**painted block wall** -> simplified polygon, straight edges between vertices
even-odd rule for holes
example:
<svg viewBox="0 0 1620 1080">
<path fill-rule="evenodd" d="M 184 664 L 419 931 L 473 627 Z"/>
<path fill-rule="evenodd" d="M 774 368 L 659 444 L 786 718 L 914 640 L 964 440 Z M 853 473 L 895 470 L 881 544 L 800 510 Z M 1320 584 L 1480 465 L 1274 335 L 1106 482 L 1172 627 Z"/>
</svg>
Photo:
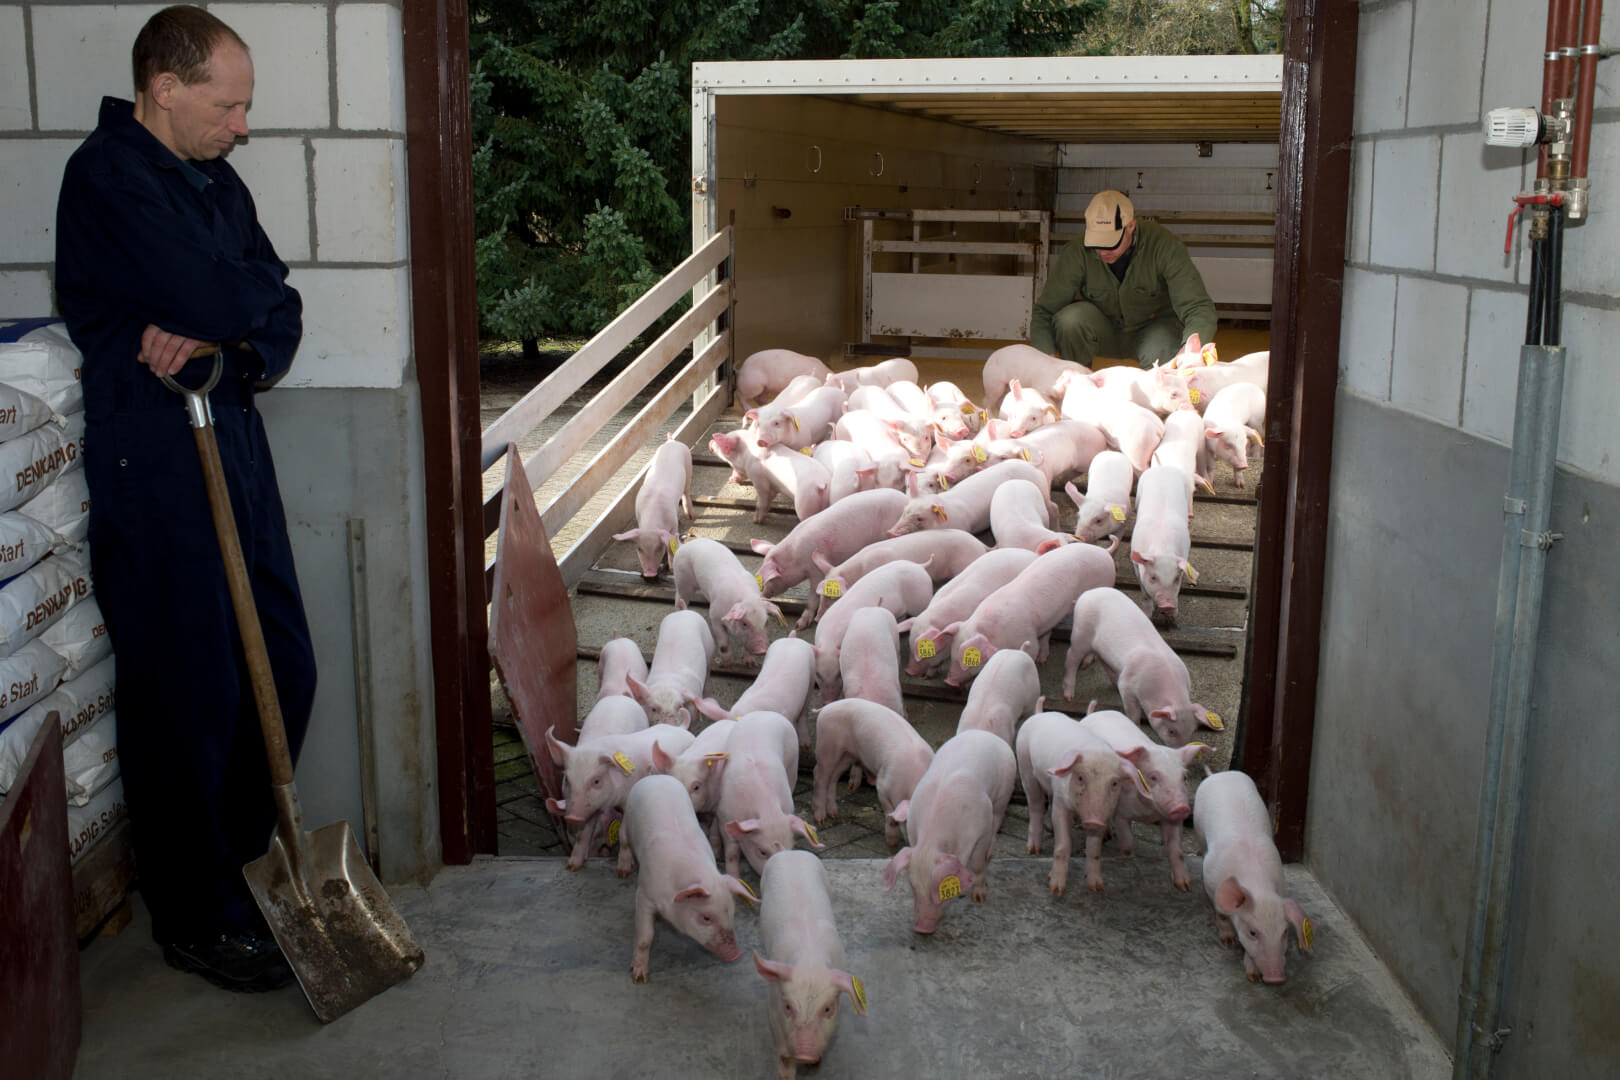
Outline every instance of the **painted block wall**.
<svg viewBox="0 0 1620 1080">
<path fill-rule="evenodd" d="M 270 434 L 321 673 L 314 719 L 297 775 L 308 821 L 361 820 L 349 523 L 363 520 L 367 539 L 364 593 L 370 613 L 369 689 L 377 732 L 381 843 L 385 878 L 426 877 L 436 865 L 438 851 L 423 516 L 420 414 L 410 332 L 401 14 L 397 3 L 242 3 L 204 5 L 243 36 L 255 58 L 255 94 L 248 120 L 252 134 L 232 151 L 230 161 L 252 190 L 264 226 L 304 300 L 304 338 L 289 375 L 259 400 Z M 129 51 L 139 28 L 162 4 L 31 3 L 0 4 L 0 318 L 53 314 L 54 208 L 64 162 L 95 124 L 101 96 L 132 97 Z"/>
<path fill-rule="evenodd" d="M 1441 3 L 1383 0 L 1361 4 L 1341 353 L 1307 859 L 1446 1040 L 1453 1035 L 1470 906 L 1505 489 L 1519 347 L 1524 338 L 1529 260 L 1520 226 L 1511 253 L 1502 250 L 1511 197 L 1534 179 L 1534 155 L 1485 146 L 1479 130 L 1483 109 L 1538 102 L 1546 5 L 1518 0 Z M 1612 852 L 1616 813 L 1596 792 L 1616 760 L 1598 675 L 1620 665 L 1619 574 L 1612 557 L 1620 537 L 1620 442 L 1609 343 L 1620 330 L 1619 124 L 1614 109 L 1615 69 L 1600 68 L 1592 148 L 1590 220 L 1567 231 L 1563 315 L 1568 359 L 1553 528 L 1566 536 L 1551 552 L 1536 688 L 1520 893 L 1506 993 L 1508 1036 L 1497 1076 L 1612 1075 L 1620 1064 L 1620 1040 L 1607 1007 L 1620 999 L 1620 950 L 1598 929 L 1620 882 Z M 1620 31 L 1620 15 L 1605 16 L 1603 40 Z"/>
</svg>

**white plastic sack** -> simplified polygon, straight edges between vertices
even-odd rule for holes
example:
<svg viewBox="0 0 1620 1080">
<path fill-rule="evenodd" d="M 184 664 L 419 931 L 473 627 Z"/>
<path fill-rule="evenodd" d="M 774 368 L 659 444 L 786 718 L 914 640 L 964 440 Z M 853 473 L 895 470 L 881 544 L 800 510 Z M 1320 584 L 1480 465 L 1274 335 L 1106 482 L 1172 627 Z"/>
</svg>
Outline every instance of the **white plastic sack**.
<svg viewBox="0 0 1620 1080">
<path fill-rule="evenodd" d="M 80 383 L 82 356 L 71 340 L 64 324 L 58 321 L 34 329 L 24 334 L 16 341 L 0 341 L 0 382 L 41 399 L 49 408 L 62 415 L 83 411 L 83 395 Z M 0 326 L 0 338 L 11 337 Z"/>
<path fill-rule="evenodd" d="M 0 512 L 0 583 L 24 572 L 52 552 L 67 549 L 71 546 L 62 535 L 45 523 L 18 511 Z"/>
<path fill-rule="evenodd" d="M 0 660 L 0 722 L 9 720 L 52 692 L 57 688 L 66 663 L 50 646 L 36 639 L 26 643 L 9 656 Z"/>
<path fill-rule="evenodd" d="M 16 511 L 44 525 L 69 542 L 76 544 L 85 542 L 88 532 L 90 499 L 87 480 L 82 469 L 75 469 L 65 473 L 58 473 L 53 481 L 31 498 L 19 506 Z"/>
<path fill-rule="evenodd" d="M 110 713 L 97 720 L 84 731 L 79 739 L 63 749 L 64 767 L 68 802 L 73 806 L 85 807 L 92 801 L 93 797 L 119 777 L 115 715 Z"/>
<path fill-rule="evenodd" d="M 91 583 L 88 555 L 77 551 L 67 551 L 46 558 L 0 587 L 0 656 L 8 656 L 21 645 L 36 638 L 65 615 L 72 607 L 90 595 Z"/>
<path fill-rule="evenodd" d="M 79 677 L 63 683 L 54 691 L 0 727 L 0 793 L 8 792 L 14 782 L 34 738 L 51 711 L 57 711 L 65 752 L 94 722 L 114 711 L 114 660 L 108 658 Z"/>
<path fill-rule="evenodd" d="M 63 425 L 48 424 L 18 438 L 0 444 L 0 511 L 15 509 L 41 492 L 59 475 L 82 467 L 83 447 L 85 426 L 83 412 L 69 415 Z"/>
<path fill-rule="evenodd" d="M 107 633 L 105 619 L 93 594 L 73 606 L 69 611 L 40 635 L 41 639 L 62 656 L 66 663 L 62 679 L 71 680 L 112 655 L 112 646 Z"/>
<path fill-rule="evenodd" d="M 47 422 L 54 421 L 60 424 L 64 422 L 46 403 L 35 395 L 0 382 L 0 441 L 6 441 L 27 433 Z"/>
<path fill-rule="evenodd" d="M 121 780 L 115 780 L 98 793 L 85 808 L 68 805 L 68 840 L 71 862 L 76 863 L 91 847 L 97 839 L 112 829 L 127 813 Z"/>
</svg>

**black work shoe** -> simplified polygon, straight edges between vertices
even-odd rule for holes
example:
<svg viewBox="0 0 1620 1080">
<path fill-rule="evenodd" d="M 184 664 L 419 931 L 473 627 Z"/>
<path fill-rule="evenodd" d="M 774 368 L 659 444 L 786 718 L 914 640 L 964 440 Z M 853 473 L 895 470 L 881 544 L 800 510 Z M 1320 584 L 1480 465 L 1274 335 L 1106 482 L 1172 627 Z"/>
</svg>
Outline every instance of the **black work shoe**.
<svg viewBox="0 0 1620 1080">
<path fill-rule="evenodd" d="M 165 962 L 178 970 L 198 974 L 216 986 L 237 992 L 260 992 L 281 988 L 294 981 L 294 975 L 273 938 L 248 932 L 223 933 L 195 942 L 171 942 L 162 945 Z"/>
</svg>

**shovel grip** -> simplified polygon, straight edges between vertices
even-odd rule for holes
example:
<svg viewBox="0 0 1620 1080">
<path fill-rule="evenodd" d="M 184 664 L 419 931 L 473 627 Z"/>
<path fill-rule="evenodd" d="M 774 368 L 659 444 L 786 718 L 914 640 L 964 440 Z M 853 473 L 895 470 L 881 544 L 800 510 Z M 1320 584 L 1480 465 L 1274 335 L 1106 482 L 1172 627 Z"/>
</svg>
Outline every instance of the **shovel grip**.
<svg viewBox="0 0 1620 1080">
<path fill-rule="evenodd" d="M 206 425 L 193 428 L 213 519 L 221 550 L 226 577 L 249 670 L 252 689 L 257 706 L 273 785 L 293 784 L 294 773 L 278 699 L 255 602 L 248 577 L 213 427 Z"/>
</svg>

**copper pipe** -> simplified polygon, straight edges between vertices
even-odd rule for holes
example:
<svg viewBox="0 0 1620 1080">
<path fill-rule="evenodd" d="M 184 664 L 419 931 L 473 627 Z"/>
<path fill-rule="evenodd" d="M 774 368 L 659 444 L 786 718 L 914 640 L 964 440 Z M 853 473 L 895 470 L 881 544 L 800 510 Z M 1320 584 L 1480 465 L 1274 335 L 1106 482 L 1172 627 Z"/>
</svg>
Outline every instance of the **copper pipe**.
<svg viewBox="0 0 1620 1080">
<path fill-rule="evenodd" d="M 1594 101 L 1602 5 L 1602 0 L 1586 0 L 1583 26 L 1579 41 L 1583 50 L 1579 57 L 1578 87 L 1576 91 L 1574 130 L 1571 137 L 1572 149 L 1571 175 L 1575 178 L 1586 178 L 1589 158 L 1590 138 Z"/>
<path fill-rule="evenodd" d="M 1554 102 L 1561 96 L 1567 96 L 1569 77 L 1565 60 L 1558 55 L 1559 49 L 1569 43 L 1574 34 L 1580 0 L 1549 0 L 1546 41 L 1544 52 L 1544 74 L 1540 111 L 1543 116 L 1551 116 L 1555 110 Z M 1538 151 L 1537 179 L 1546 179 L 1549 171 L 1547 144 L 1542 144 Z"/>
</svg>

